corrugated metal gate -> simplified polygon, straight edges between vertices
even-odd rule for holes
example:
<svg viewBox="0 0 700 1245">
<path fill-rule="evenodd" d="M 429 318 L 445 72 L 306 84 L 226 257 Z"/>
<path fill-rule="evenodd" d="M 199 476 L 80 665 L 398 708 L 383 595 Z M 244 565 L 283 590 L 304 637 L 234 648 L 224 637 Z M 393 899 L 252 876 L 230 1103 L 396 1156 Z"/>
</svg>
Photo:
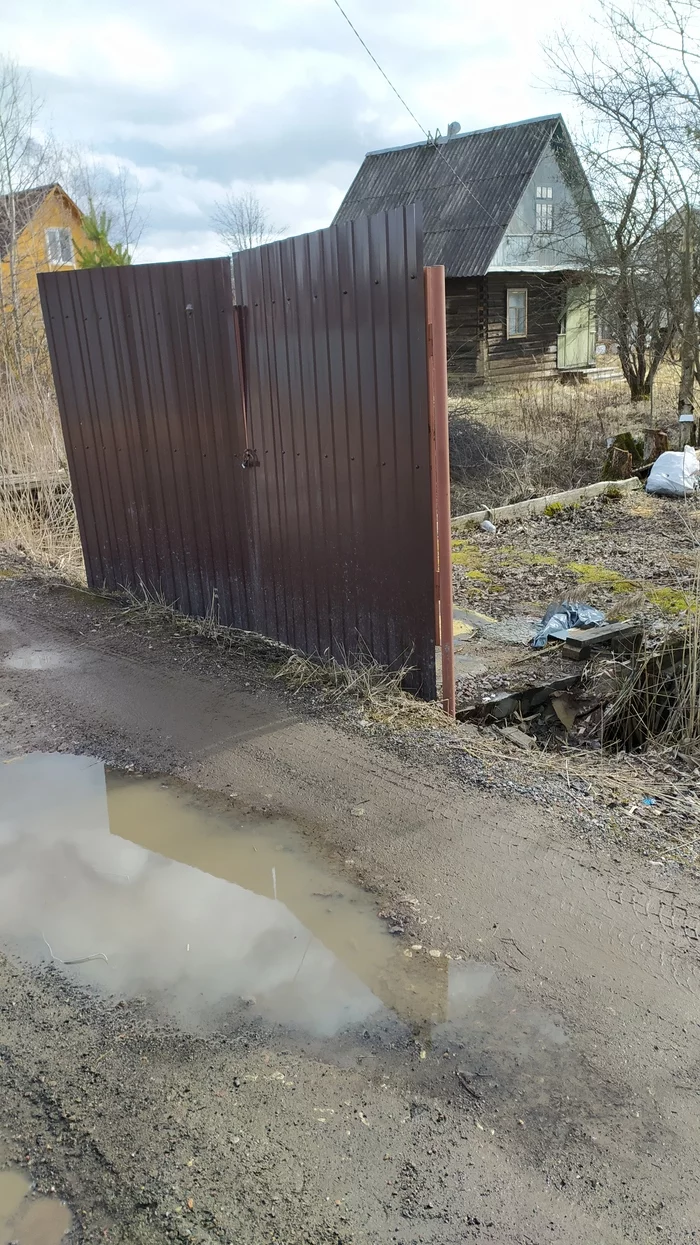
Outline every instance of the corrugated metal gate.
<svg viewBox="0 0 700 1245">
<path fill-rule="evenodd" d="M 429 698 L 435 695 L 434 567 L 425 308 L 421 231 L 415 208 L 408 207 L 245 252 L 233 261 L 238 306 L 234 307 L 228 259 L 42 274 L 38 280 L 90 585 L 155 589 L 185 612 L 203 616 L 215 602 L 222 622 L 270 636 L 309 653 L 345 655 L 364 647 L 382 664 L 412 663 L 409 684 Z"/>
</svg>

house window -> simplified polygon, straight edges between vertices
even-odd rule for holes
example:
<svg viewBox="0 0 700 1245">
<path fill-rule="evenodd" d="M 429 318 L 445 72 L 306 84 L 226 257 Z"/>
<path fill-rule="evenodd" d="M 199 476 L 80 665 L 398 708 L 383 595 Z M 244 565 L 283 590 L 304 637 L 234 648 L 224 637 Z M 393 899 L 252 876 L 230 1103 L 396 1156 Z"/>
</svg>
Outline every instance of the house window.
<svg viewBox="0 0 700 1245">
<path fill-rule="evenodd" d="M 553 233 L 553 188 L 550 186 L 536 186 L 536 232 L 541 233 Z"/>
<path fill-rule="evenodd" d="M 69 228 L 51 228 L 46 230 L 46 245 L 47 259 L 50 264 L 55 266 L 66 265 L 73 265 L 74 259 L 72 236 Z"/>
<path fill-rule="evenodd" d="M 527 336 L 527 289 L 507 289 L 507 339 L 520 338 Z"/>
</svg>

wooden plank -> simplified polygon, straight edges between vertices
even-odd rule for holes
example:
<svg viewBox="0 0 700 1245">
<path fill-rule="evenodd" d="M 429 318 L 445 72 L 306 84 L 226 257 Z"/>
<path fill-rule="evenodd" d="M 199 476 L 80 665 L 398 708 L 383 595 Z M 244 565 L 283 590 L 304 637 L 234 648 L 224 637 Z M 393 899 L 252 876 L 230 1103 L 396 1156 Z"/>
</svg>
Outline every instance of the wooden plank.
<svg viewBox="0 0 700 1245">
<path fill-rule="evenodd" d="M 505 721 L 516 714 L 524 718 L 529 716 L 534 710 L 543 706 L 555 695 L 575 687 L 580 681 L 580 673 L 563 676 L 545 683 L 499 693 L 487 699 L 462 706 L 458 709 L 457 718 L 461 721 L 474 721 L 485 723 Z"/>
<path fill-rule="evenodd" d="M 603 644 L 613 640 L 634 636 L 642 630 L 641 624 L 629 621 L 623 621 L 598 626 L 593 628 L 573 628 L 568 630 L 566 639 L 568 644 L 578 647 L 593 644 Z"/>
<path fill-rule="evenodd" d="M 581 500 L 617 491 L 628 492 L 639 489 L 641 485 L 637 477 L 631 479 L 616 481 L 603 481 L 579 488 L 490 509 L 486 508 L 466 514 L 452 517 L 452 536 L 459 535 L 463 530 L 489 519 L 496 523 L 524 517 L 534 517 L 542 514 L 550 505 L 570 506 Z"/>
<path fill-rule="evenodd" d="M 59 488 L 67 484 L 69 479 L 68 474 L 64 469 L 53 472 L 41 474 L 31 474 L 27 473 L 0 475 L 0 492 L 26 492 L 41 489 Z"/>
<path fill-rule="evenodd" d="M 563 655 L 577 661 L 588 659 L 595 650 L 608 649 L 614 651 L 630 649 L 644 629 L 640 623 L 626 621 L 622 622 L 607 624 L 596 627 L 570 629 L 567 633 L 565 642 L 561 651 Z"/>
</svg>

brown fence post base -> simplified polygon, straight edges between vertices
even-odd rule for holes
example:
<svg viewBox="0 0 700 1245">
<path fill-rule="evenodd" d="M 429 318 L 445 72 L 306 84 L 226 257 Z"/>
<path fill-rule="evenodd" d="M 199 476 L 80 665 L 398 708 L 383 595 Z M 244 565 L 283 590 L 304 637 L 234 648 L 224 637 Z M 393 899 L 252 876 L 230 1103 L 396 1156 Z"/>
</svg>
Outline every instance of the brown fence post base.
<svg viewBox="0 0 700 1245">
<path fill-rule="evenodd" d="M 452 566 L 448 413 L 447 345 L 445 295 L 445 270 L 442 265 L 425 268 L 426 307 L 428 358 L 429 415 L 431 439 L 431 477 L 432 481 L 434 548 L 436 556 L 436 639 L 440 646 L 442 671 L 442 704 L 446 713 L 454 718 L 456 710 L 453 632 Z"/>
</svg>

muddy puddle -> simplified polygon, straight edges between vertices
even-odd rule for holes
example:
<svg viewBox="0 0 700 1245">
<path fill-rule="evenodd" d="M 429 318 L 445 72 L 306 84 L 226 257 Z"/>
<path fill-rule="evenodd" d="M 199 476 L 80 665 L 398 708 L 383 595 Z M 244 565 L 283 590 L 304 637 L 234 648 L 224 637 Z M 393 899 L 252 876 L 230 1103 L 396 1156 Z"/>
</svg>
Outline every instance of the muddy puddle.
<svg viewBox="0 0 700 1245">
<path fill-rule="evenodd" d="M 514 1007 L 510 991 L 490 966 L 428 954 L 433 949 L 390 934 L 371 897 L 319 859 L 299 829 L 289 821 L 244 815 L 215 804 L 178 783 L 109 772 L 94 758 L 34 754 L 0 761 L 0 939 L 37 964 L 52 962 L 61 973 L 112 995 L 145 997 L 183 1025 L 226 1030 L 242 1013 L 324 1039 L 360 1027 L 392 1026 L 423 1041 L 499 1033 L 517 1055 L 536 1048 L 559 1048 L 567 1039 L 558 1024 L 545 1015 Z"/>
<path fill-rule="evenodd" d="M 11 1241 L 19 1245 L 58 1245 L 71 1227 L 72 1219 L 69 1208 L 57 1198 L 33 1197 L 31 1184 L 21 1172 L 12 1169 L 0 1171 L 0 1245 L 10 1245 Z"/>
</svg>

